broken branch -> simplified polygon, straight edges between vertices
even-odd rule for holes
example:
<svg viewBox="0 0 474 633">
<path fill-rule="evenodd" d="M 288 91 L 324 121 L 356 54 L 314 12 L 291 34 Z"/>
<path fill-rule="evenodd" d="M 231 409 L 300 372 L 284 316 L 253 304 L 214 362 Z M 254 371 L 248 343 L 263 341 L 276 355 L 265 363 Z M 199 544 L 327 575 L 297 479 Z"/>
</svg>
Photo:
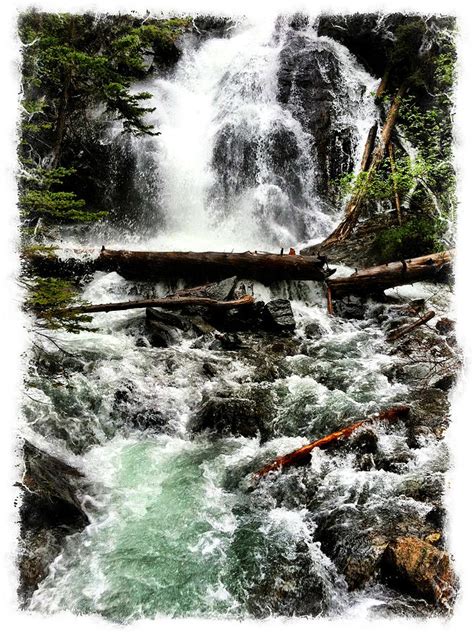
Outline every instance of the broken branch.
<svg viewBox="0 0 474 633">
<path fill-rule="evenodd" d="M 431 310 L 416 321 L 411 324 L 398 328 L 389 333 L 386 338 L 388 342 L 393 342 L 401 338 L 415 329 L 420 326 L 426 323 L 430 320 L 435 317 L 435 312 Z"/>
</svg>

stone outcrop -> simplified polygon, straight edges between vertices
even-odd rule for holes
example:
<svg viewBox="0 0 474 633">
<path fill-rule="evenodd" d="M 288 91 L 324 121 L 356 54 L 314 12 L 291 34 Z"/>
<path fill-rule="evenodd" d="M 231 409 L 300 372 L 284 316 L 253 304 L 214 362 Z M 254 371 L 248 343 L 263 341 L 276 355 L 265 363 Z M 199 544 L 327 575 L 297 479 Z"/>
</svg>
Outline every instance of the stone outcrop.
<svg viewBox="0 0 474 633">
<path fill-rule="evenodd" d="M 18 565 L 20 574 L 18 592 L 21 605 L 26 606 L 32 594 L 48 572 L 49 565 L 60 552 L 65 538 L 76 531 L 83 529 L 89 522 L 81 502 L 79 490 L 84 488 L 84 475 L 74 467 L 38 448 L 26 440 L 23 448 L 25 469 L 21 485 L 23 492 L 20 509 L 21 522 Z"/>
<path fill-rule="evenodd" d="M 436 604 L 448 607 L 455 595 L 455 578 L 448 554 L 427 542 L 418 538 L 408 536 L 398 538 L 386 548 L 383 559 L 383 573 L 387 582 L 422 597 Z"/>
</svg>

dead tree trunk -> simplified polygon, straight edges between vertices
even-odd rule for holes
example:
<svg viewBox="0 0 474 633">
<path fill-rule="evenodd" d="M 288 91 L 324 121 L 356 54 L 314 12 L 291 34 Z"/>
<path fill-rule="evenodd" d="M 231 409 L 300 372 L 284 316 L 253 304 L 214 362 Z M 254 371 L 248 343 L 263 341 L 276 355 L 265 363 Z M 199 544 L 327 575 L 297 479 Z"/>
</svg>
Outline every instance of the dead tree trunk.
<svg viewBox="0 0 474 633">
<path fill-rule="evenodd" d="M 393 143 L 389 142 L 388 149 L 393 182 L 393 188 L 395 204 L 397 213 L 397 217 L 399 225 L 402 225 L 401 206 L 397 183 L 395 178 L 396 170 L 396 166 L 394 154 Z"/>
<path fill-rule="evenodd" d="M 404 261 L 388 263 L 358 271 L 350 276 L 328 279 L 326 283 L 331 290 L 333 298 L 339 297 L 350 294 L 361 294 L 365 295 L 378 294 L 386 289 L 402 285 L 410 284 L 418 281 L 439 279 L 451 269 L 455 250 L 451 250 L 424 256 Z"/>
<path fill-rule="evenodd" d="M 267 282 L 286 280 L 325 280 L 333 271 L 328 270 L 324 260 L 317 257 L 250 252 L 238 253 L 206 252 L 147 252 L 103 249 L 97 260 L 97 268 L 106 271 L 115 271 L 127 279 L 158 280 L 165 278 L 175 278 L 200 279 L 208 281 L 222 279 L 233 276 Z"/>
<path fill-rule="evenodd" d="M 326 259 L 315 256 L 285 255 L 253 252 L 237 253 L 207 252 L 151 252 L 116 250 L 109 250 L 104 248 L 97 258 L 93 249 L 78 249 L 74 254 L 78 256 L 70 259 L 61 259 L 53 252 L 46 250 L 27 250 L 22 255 L 25 265 L 40 276 L 52 276 L 65 277 L 84 274 L 99 270 L 110 272 L 117 272 L 127 279 L 147 281 L 156 281 L 164 279 L 186 279 L 196 283 L 221 280 L 236 275 L 242 279 L 250 279 L 269 283 L 274 281 L 289 280 L 310 280 L 323 281 L 335 271 L 328 268 Z"/>
<path fill-rule="evenodd" d="M 360 216 L 362 204 L 366 198 L 367 192 L 372 179 L 383 159 L 396 121 L 402 98 L 407 87 L 403 83 L 393 100 L 384 125 L 381 132 L 381 136 L 378 144 L 373 154 L 364 180 L 351 197 L 346 206 L 344 219 L 328 237 L 322 242 L 321 247 L 327 246 L 333 243 L 342 241 L 350 235 Z"/>
<path fill-rule="evenodd" d="M 398 328 L 388 333 L 386 338 L 388 342 L 393 342 L 401 338 L 415 329 L 420 326 L 426 323 L 430 320 L 435 317 L 435 312 L 431 310 L 411 324 Z"/>
<path fill-rule="evenodd" d="M 366 171 L 370 165 L 370 161 L 375 143 L 378 126 L 377 122 L 370 128 L 364 150 L 363 156 L 361 162 L 360 171 Z"/>
<path fill-rule="evenodd" d="M 410 407 L 401 405 L 383 411 L 378 414 L 356 422 L 340 430 L 304 446 L 288 454 L 278 457 L 273 461 L 258 471 L 254 476 L 260 478 L 270 472 L 285 467 L 293 465 L 300 465 L 306 463 L 312 450 L 318 447 L 323 448 L 337 441 L 348 437 L 358 428 L 364 424 L 379 420 L 393 421 L 408 414 Z"/>
<path fill-rule="evenodd" d="M 385 72 L 377 89 L 375 96 L 376 99 L 380 99 L 383 95 L 385 92 L 387 86 L 390 73 L 390 68 L 387 68 Z"/>
</svg>

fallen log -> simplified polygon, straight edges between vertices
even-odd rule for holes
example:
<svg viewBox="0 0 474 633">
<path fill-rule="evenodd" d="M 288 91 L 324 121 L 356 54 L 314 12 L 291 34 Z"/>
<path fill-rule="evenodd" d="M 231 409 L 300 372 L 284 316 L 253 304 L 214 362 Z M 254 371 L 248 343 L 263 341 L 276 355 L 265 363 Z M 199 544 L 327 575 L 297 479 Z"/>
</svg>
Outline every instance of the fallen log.
<svg viewBox="0 0 474 633">
<path fill-rule="evenodd" d="M 393 342 L 401 338 L 415 329 L 420 326 L 426 323 L 430 320 L 435 317 L 435 312 L 431 310 L 411 324 L 398 328 L 390 332 L 386 337 L 387 341 Z"/>
<path fill-rule="evenodd" d="M 232 300 L 221 301 L 205 297 L 198 297 L 173 295 L 168 297 L 123 302 L 89 305 L 80 305 L 60 310 L 54 310 L 55 316 L 62 316 L 81 313 L 82 314 L 104 312 L 118 311 L 141 308 L 156 307 L 161 307 L 171 309 L 178 309 L 183 307 L 196 306 L 201 306 L 216 310 L 227 310 L 233 308 L 237 308 L 255 303 L 254 298 L 250 295 L 245 295 L 238 299 Z"/>
<path fill-rule="evenodd" d="M 398 262 L 393 262 L 365 269 L 358 271 L 350 276 L 333 278 L 326 281 L 333 298 L 351 294 L 362 294 L 367 295 L 380 293 L 389 288 L 426 280 L 435 280 L 451 269 L 454 256 L 454 249 Z"/>
<path fill-rule="evenodd" d="M 408 406 L 401 405 L 390 408 L 379 413 L 354 423 L 340 430 L 304 446 L 288 454 L 278 457 L 254 474 L 255 478 L 260 478 L 266 475 L 267 473 L 293 465 L 300 465 L 308 460 L 311 452 L 316 448 L 323 448 L 335 442 L 348 437 L 358 428 L 364 424 L 381 420 L 392 421 L 407 415 L 410 410 Z"/>
<path fill-rule="evenodd" d="M 110 250 L 103 248 L 97 260 L 97 269 L 107 271 L 114 271 L 128 279 L 158 280 L 166 278 L 197 278 L 211 281 L 237 275 L 242 278 L 268 282 L 287 280 L 313 280 L 324 281 L 333 271 L 329 270 L 325 261 L 313 256 L 287 255 L 251 252 L 237 253 L 213 252 L 158 252 L 115 250 Z"/>
<path fill-rule="evenodd" d="M 356 189 L 350 198 L 346 206 L 343 220 L 326 239 L 322 242 L 321 247 L 324 247 L 336 242 L 342 241 L 349 236 L 358 220 L 362 209 L 362 204 L 366 198 L 368 189 L 374 175 L 383 160 L 397 117 L 403 96 L 406 90 L 406 84 L 402 84 L 398 90 L 393 100 L 382 129 L 379 142 L 372 155 L 368 169 L 364 172 L 366 175 L 362 183 Z"/>
<path fill-rule="evenodd" d="M 250 279 L 268 283 L 286 280 L 310 280 L 323 281 L 333 273 L 327 266 L 326 260 L 315 256 L 308 256 L 250 252 L 238 253 L 212 252 L 151 252 L 143 251 L 111 250 L 103 248 L 98 257 L 92 250 L 84 249 L 78 254 L 81 258 L 63 259 L 57 256 L 54 250 L 30 250 L 23 254 L 24 263 L 36 274 L 43 276 L 67 277 L 75 275 L 79 276 L 96 271 L 117 272 L 126 279 L 148 281 L 158 281 L 164 279 L 189 279 L 197 283 L 221 280 L 236 275 L 242 279 Z"/>
</svg>

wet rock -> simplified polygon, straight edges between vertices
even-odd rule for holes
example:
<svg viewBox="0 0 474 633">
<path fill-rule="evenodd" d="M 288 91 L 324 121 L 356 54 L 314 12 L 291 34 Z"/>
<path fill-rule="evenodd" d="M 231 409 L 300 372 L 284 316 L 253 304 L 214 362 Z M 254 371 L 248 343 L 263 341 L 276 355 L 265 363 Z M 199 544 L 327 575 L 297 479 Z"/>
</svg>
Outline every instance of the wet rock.
<svg viewBox="0 0 474 633">
<path fill-rule="evenodd" d="M 76 468 L 38 448 L 28 441 L 25 440 L 23 449 L 25 468 L 25 474 L 23 478 L 24 485 L 31 491 L 43 498 L 58 500 L 69 507 L 75 521 L 78 511 L 87 522 L 87 517 L 83 511 L 79 493 L 84 481 L 84 475 Z"/>
<path fill-rule="evenodd" d="M 203 373 L 206 377 L 210 379 L 213 378 L 218 375 L 219 371 L 217 365 L 213 364 L 215 363 L 205 362 L 203 364 L 202 369 Z"/>
<path fill-rule="evenodd" d="M 368 429 L 361 429 L 358 433 L 356 431 L 351 438 L 349 444 L 351 450 L 355 450 L 361 454 L 368 454 L 366 453 L 374 454 L 377 452 L 378 444 L 378 438 L 376 433 L 372 429 L 366 428 Z"/>
<path fill-rule="evenodd" d="M 230 18 L 221 16 L 211 15 L 200 15 L 193 18 L 193 27 L 199 35 L 202 38 L 206 39 L 212 37 L 224 37 L 231 33 L 235 25 L 234 21 Z"/>
<path fill-rule="evenodd" d="M 127 420 L 131 427 L 143 431 L 151 429 L 161 432 L 166 432 L 168 420 L 166 418 L 161 412 L 154 409 L 145 408 L 131 413 Z"/>
<path fill-rule="evenodd" d="M 365 453 L 357 458 L 357 464 L 359 469 L 363 471 L 369 471 L 375 469 L 376 467 L 373 455 L 369 453 Z"/>
<path fill-rule="evenodd" d="M 243 348 L 243 342 L 240 336 L 234 333 L 223 333 L 225 334 L 216 333 L 215 337 L 213 341 L 209 346 L 209 350 L 218 350 L 233 351 Z"/>
<path fill-rule="evenodd" d="M 457 376 L 453 374 L 447 374 L 435 382 L 433 386 L 436 388 L 446 392 L 451 390 L 455 384 L 457 379 Z"/>
<path fill-rule="evenodd" d="M 444 529 L 446 520 L 446 510 L 440 504 L 436 504 L 431 511 L 430 510 L 426 516 L 426 519 L 435 529 L 442 530 Z"/>
<path fill-rule="evenodd" d="M 366 307 L 364 299 L 361 297 L 353 295 L 349 295 L 337 300 L 333 300 L 333 309 L 336 316 L 347 319 L 362 319 L 365 317 Z"/>
<path fill-rule="evenodd" d="M 185 331 L 190 327 L 188 319 L 176 312 L 172 312 L 158 307 L 150 307 L 146 309 L 146 318 L 148 322 L 152 322 L 156 321 L 160 323 Z"/>
<path fill-rule="evenodd" d="M 403 479 L 399 487 L 398 492 L 404 495 L 412 498 L 418 501 L 436 503 L 441 501 L 443 493 L 443 482 L 440 476 L 423 476 L 413 476 Z"/>
<path fill-rule="evenodd" d="M 410 436 L 414 435 L 412 429 L 422 426 L 427 428 L 438 437 L 442 436 L 449 423 L 449 401 L 446 392 L 433 387 L 413 389 L 410 394 L 411 410 L 407 425 Z"/>
<path fill-rule="evenodd" d="M 262 315 L 265 327 L 271 331 L 280 332 L 290 332 L 295 329 L 296 325 L 290 301 L 286 299 L 277 299 L 269 302 L 265 305 Z"/>
<path fill-rule="evenodd" d="M 271 436 L 274 407 L 271 392 L 263 388 L 251 386 L 229 394 L 218 394 L 207 397 L 193 417 L 191 423 L 191 428 L 193 432 L 207 431 L 214 435 L 223 436 L 230 435 L 241 435 L 245 437 L 255 437 L 260 435 L 262 440 L 266 440 Z"/>
<path fill-rule="evenodd" d="M 452 602 L 455 594 L 455 578 L 448 554 L 422 539 L 410 536 L 398 538 L 387 547 L 382 562 L 382 572 L 386 582 L 396 587 L 424 598 L 435 604 L 447 606 Z"/>
<path fill-rule="evenodd" d="M 320 338 L 324 334 L 324 330 L 320 324 L 316 321 L 312 321 L 305 326 L 304 332 L 306 337 L 311 338 Z"/>
<path fill-rule="evenodd" d="M 258 435 L 260 423 L 255 402 L 247 398 L 227 397 L 211 397 L 204 403 L 195 415 L 191 426 L 194 432 L 210 431 L 212 434 L 223 435 L 229 434 L 236 435 L 242 435 L 246 437 L 253 437 Z"/>
<path fill-rule="evenodd" d="M 282 377 L 285 373 L 280 366 L 276 363 L 275 359 L 267 356 L 262 356 L 256 364 L 254 372 L 253 380 L 258 383 L 263 382 L 272 382 Z"/>
<path fill-rule="evenodd" d="M 413 448 L 417 449 L 422 447 L 429 439 L 433 439 L 433 432 L 429 427 L 422 425 L 410 427 L 407 439 L 407 444 L 409 448 Z"/>
<path fill-rule="evenodd" d="M 180 332 L 189 328 L 188 324 L 183 318 L 176 314 L 157 308 L 146 308 L 146 326 L 148 334 L 148 339 L 152 346 L 157 347 L 168 347 L 179 342 L 182 336 Z"/>
<path fill-rule="evenodd" d="M 301 29 L 301 21 L 295 21 L 296 29 L 289 31 L 286 42 L 280 54 L 280 66 L 278 76 L 278 98 L 281 103 L 291 108 L 294 114 L 312 137 L 315 157 L 318 166 L 316 187 L 320 196 L 330 204 L 336 202 L 331 195 L 331 182 L 353 169 L 353 160 L 355 136 L 349 127 L 339 120 L 342 94 L 340 87 L 344 83 L 341 64 L 333 49 L 322 41 L 318 41 L 309 37 Z"/>
<path fill-rule="evenodd" d="M 18 564 L 19 570 L 19 580 L 18 593 L 20 604 L 25 607 L 41 581 L 46 577 L 50 564 L 59 553 L 67 536 L 85 527 L 88 523 L 88 519 L 82 507 L 78 492 L 79 488 L 83 487 L 83 475 L 75 468 L 25 441 L 23 450 L 24 454 L 25 472 L 22 482 L 23 492 L 20 509 L 20 535 Z"/>
<path fill-rule="evenodd" d="M 218 301 L 225 301 L 234 298 L 234 291 L 237 285 L 238 280 L 236 276 L 234 276 L 217 282 L 203 286 L 202 288 L 197 288 L 190 291 L 185 291 L 184 295 L 189 296 L 204 297 Z"/>
</svg>

